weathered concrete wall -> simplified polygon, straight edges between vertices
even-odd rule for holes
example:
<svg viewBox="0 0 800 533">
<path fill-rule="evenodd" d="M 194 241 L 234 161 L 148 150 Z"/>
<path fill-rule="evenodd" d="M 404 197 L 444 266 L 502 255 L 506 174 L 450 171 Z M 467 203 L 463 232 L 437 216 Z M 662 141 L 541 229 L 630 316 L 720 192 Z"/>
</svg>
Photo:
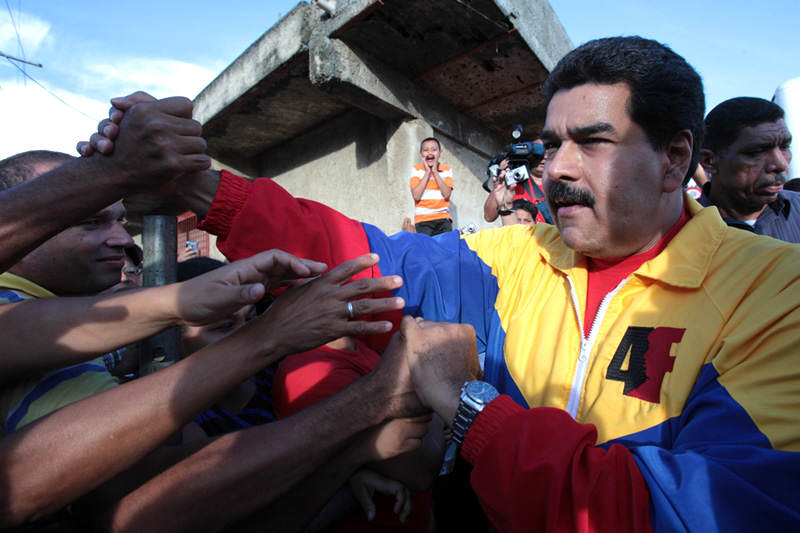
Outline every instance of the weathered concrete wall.
<svg viewBox="0 0 800 533">
<path fill-rule="evenodd" d="M 272 178 L 295 196 L 313 199 L 330 206 L 352 218 L 374 224 L 390 234 L 400 230 L 405 211 L 404 198 L 389 178 L 386 155 L 386 142 L 387 132 L 398 124 L 385 121 L 359 110 L 353 110 L 331 121 L 264 154 L 261 159 L 261 175 Z"/>
<path fill-rule="evenodd" d="M 482 155 L 436 132 L 431 126 L 420 120 L 405 121 L 381 119 L 359 110 L 354 110 L 265 154 L 261 161 L 261 175 L 273 178 L 293 195 L 319 201 L 355 219 L 373 224 L 390 234 L 400 230 L 404 217 L 413 217 L 413 203 L 408 185 L 412 165 L 419 161 L 419 142 L 427 136 L 437 135 L 445 151 L 441 162 L 452 165 L 457 185 L 451 201 L 456 227 L 472 223 L 482 227 L 494 226 L 483 221 L 482 208 L 486 195 L 481 186 L 481 178 L 485 173 L 486 160 Z"/>
</svg>

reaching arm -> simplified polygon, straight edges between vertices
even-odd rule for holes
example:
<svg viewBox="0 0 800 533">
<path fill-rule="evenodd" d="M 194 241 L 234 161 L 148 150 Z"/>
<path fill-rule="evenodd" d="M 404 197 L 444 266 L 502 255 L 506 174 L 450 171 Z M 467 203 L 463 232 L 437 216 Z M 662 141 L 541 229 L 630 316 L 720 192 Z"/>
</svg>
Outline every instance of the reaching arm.
<svg viewBox="0 0 800 533">
<path fill-rule="evenodd" d="M 25 375 L 36 375 L 46 371 L 65 367 L 150 336 L 168 327 L 180 324 L 207 324 L 227 315 L 244 305 L 258 301 L 265 294 L 265 285 L 278 282 L 286 275 L 297 277 L 321 274 L 324 270 L 325 264 L 294 258 L 279 251 L 270 251 L 227 266 L 185 282 L 94 297 L 56 298 L 24 301 L 0 306 L 0 329 L 14 332 L 0 348 L 0 382 L 11 382 Z"/>
<path fill-rule="evenodd" d="M 113 157 L 94 156 L 71 161 L 31 181 L 0 193 L 0 241 L 3 245 L 0 255 L 0 271 L 6 270 L 34 248 L 75 221 L 87 216 L 112 203 L 131 192 L 160 186 L 187 172 L 195 172 L 209 167 L 210 159 L 204 153 L 206 145 L 200 135 L 202 131 L 200 124 L 191 119 L 192 103 L 188 99 L 175 97 L 155 102 L 146 102 L 131 108 L 120 124 Z"/>
<path fill-rule="evenodd" d="M 369 280 L 357 285 L 345 283 L 354 273 L 375 263 L 376 257 L 365 256 L 337 268 L 315 281 L 289 290 L 267 313 L 230 336 L 157 373 L 63 407 L 0 440 L 0 466 L 8 488 L 0 500 L 0 526 L 12 526 L 40 517 L 61 507 L 127 469 L 228 391 L 266 366 L 290 353 L 345 335 L 369 334 L 388 330 L 389 323 L 348 320 L 345 302 L 372 292 L 389 290 L 399 283 L 396 277 Z M 263 269 L 274 267 L 274 253 L 267 252 L 242 263 L 253 270 L 234 268 L 227 273 L 246 283 L 253 276 L 265 277 Z M 388 299 L 355 300 L 356 316 L 399 306 L 403 301 Z M 301 317 L 308 326 L 307 331 L 289 327 L 295 317 Z M 223 275 L 217 289 L 225 291 L 231 280 Z M 287 274 L 291 269 L 276 268 L 271 272 Z M 309 269 L 294 274 L 309 275 Z"/>
<path fill-rule="evenodd" d="M 301 531 L 309 524 L 336 492 L 358 468 L 367 462 L 386 460 L 399 454 L 407 454 L 420 447 L 423 436 L 426 432 L 429 415 L 413 419 L 395 419 L 363 432 L 345 446 L 343 450 L 325 463 L 311 475 L 274 502 L 248 518 L 247 524 L 255 530 L 279 531 L 284 532 Z"/>
<path fill-rule="evenodd" d="M 108 517 L 111 528 L 154 531 L 163 530 L 218 530 L 238 521 L 277 499 L 297 483 L 308 476 L 356 434 L 389 418 L 420 414 L 419 403 L 411 387 L 407 364 L 402 350 L 403 336 L 397 336 L 372 373 L 333 396 L 289 418 L 222 437 L 148 482 L 121 500 Z M 171 516 L 170 524 L 165 524 L 162 516 Z"/>
</svg>

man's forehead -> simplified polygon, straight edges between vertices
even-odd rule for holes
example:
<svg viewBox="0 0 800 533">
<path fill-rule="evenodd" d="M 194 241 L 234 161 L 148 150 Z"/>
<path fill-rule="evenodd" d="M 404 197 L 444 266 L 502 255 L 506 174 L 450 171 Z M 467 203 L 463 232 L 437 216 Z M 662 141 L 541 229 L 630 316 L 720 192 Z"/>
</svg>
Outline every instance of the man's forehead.
<svg viewBox="0 0 800 533">
<path fill-rule="evenodd" d="M 544 129 L 541 136 L 544 141 L 574 132 L 580 132 L 585 129 L 600 129 L 607 131 L 614 128 L 613 124 L 623 118 L 628 118 L 627 106 L 630 96 L 630 90 L 627 84 L 623 83 L 609 84 L 598 84 L 593 83 L 580 85 L 569 89 L 561 89 L 554 94 L 548 105 Z"/>
<path fill-rule="evenodd" d="M 770 143 L 781 144 L 791 141 L 792 137 L 785 123 L 784 119 L 780 119 L 774 122 L 764 122 L 759 124 L 743 127 L 734 144 Z"/>
</svg>

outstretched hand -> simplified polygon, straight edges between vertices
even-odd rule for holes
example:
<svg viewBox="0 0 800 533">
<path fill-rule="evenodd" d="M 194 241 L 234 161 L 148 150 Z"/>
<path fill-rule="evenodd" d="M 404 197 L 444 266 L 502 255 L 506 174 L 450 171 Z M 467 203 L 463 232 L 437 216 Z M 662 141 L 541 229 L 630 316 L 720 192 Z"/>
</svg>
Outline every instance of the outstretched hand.
<svg viewBox="0 0 800 533">
<path fill-rule="evenodd" d="M 185 97 L 174 97 L 157 100 L 147 93 L 137 92 L 128 96 L 113 99 L 109 118 L 99 122 L 97 133 L 91 136 L 90 140 L 78 143 L 77 149 L 84 157 L 97 153 L 107 156 L 92 158 L 106 175 L 120 175 L 120 183 L 129 193 L 158 189 L 161 196 L 172 194 L 177 177 L 196 174 L 209 168 L 212 160 L 205 154 L 206 142 L 202 137 L 202 126 L 192 118 L 193 102 Z"/>
<path fill-rule="evenodd" d="M 323 263 L 299 258 L 280 250 L 270 250 L 233 263 L 176 285 L 178 293 L 176 315 L 184 323 L 190 325 L 201 325 L 213 322 L 229 315 L 245 305 L 256 303 L 263 298 L 267 290 L 298 279 L 319 275 L 328 267 Z"/>
<path fill-rule="evenodd" d="M 366 296 L 389 292 L 402 286 L 402 280 L 398 275 L 349 281 L 354 275 L 377 264 L 379 257 L 375 254 L 366 254 L 338 266 L 319 278 L 307 283 L 292 287 L 277 299 L 260 320 L 264 328 L 274 334 L 279 352 L 285 354 L 295 353 L 311 349 L 343 336 L 358 336 L 387 333 L 393 325 L 388 321 L 375 321 L 357 320 L 358 317 L 402 309 L 406 302 L 400 297 L 374 298 L 365 298 Z M 349 301 L 352 314 L 348 310 Z"/>
<path fill-rule="evenodd" d="M 435 411 L 448 425 L 453 419 L 459 403 L 461 385 L 466 381 L 476 379 L 480 373 L 474 329 L 469 325 L 426 321 L 420 318 L 404 317 L 398 335 L 402 335 L 413 385 L 421 402 Z"/>
<path fill-rule="evenodd" d="M 361 469 L 351 476 L 348 482 L 351 492 L 364 511 L 368 520 L 373 520 L 376 511 L 373 497 L 376 492 L 390 496 L 395 495 L 394 513 L 398 515 L 401 522 L 406 522 L 413 509 L 412 500 L 410 492 L 403 484 L 397 481 L 383 476 L 369 469 Z"/>
</svg>

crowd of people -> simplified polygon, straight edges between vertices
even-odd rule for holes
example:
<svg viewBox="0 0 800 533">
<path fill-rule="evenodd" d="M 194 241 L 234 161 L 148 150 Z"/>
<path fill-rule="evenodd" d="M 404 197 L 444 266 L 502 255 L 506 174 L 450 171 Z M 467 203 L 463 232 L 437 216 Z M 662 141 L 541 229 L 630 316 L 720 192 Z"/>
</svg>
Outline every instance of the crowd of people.
<svg viewBox="0 0 800 533">
<path fill-rule="evenodd" d="M 176 97 L 159 100 L 141 92 L 112 100 L 110 115 L 74 157 L 47 151 L 28 152 L 0 161 L 0 323 L 7 334 L 2 349 L 0 527 L 32 530 L 233 531 L 651 531 L 796 530 L 800 524 L 800 368 L 796 343 L 800 327 L 800 195 L 786 190 L 791 139 L 779 106 L 758 98 L 734 98 L 706 115 L 701 78 L 684 59 L 660 43 L 636 37 L 615 37 L 588 42 L 563 57 L 544 83 L 547 113 L 540 139 L 543 156 L 528 168 L 531 178 L 508 184 L 509 159 L 500 159 L 483 209 L 487 222 L 500 218 L 504 226 L 466 235 L 453 231 L 448 203 L 454 187 L 451 167 L 441 164 L 438 139 L 424 138 L 409 186 L 416 204 L 414 230 L 388 235 L 311 200 L 295 198 L 270 179 L 249 180 L 212 168 L 189 99 Z M 164 212 L 193 211 L 230 263 L 183 256 L 176 284 L 140 289 L 142 256 L 126 230 L 124 199 L 136 197 Z M 146 375 L 136 374 L 137 342 L 176 325 L 182 333 L 180 362 Z M 685 190 L 700 164 L 708 177 L 696 202 Z"/>
</svg>

